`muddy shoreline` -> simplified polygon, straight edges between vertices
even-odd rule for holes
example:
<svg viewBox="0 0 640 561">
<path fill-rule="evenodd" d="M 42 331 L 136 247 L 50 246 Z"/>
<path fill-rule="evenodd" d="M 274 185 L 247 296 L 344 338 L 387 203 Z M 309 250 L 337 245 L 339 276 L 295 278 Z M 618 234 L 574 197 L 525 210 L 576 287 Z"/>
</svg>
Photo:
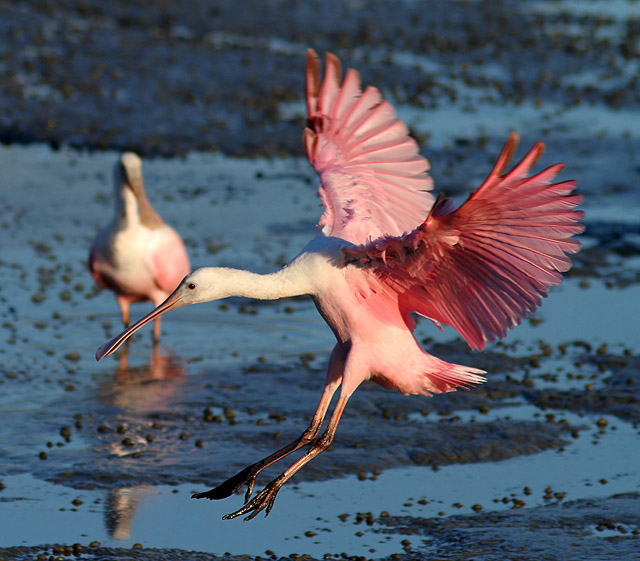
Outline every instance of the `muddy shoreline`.
<svg viewBox="0 0 640 561">
<path fill-rule="evenodd" d="M 431 1 L 427 11 L 419 3 L 407 2 L 393 10 L 385 0 L 368 1 L 366 10 L 343 2 L 250 2 L 241 17 L 234 1 L 189 0 L 183 7 L 163 0 L 144 7 L 117 0 L 107 6 L 83 0 L 63 2 L 39 1 L 0 4 L 0 65 L 1 140 L 6 143 L 40 142 L 86 149 L 135 149 L 143 155 L 175 156 L 192 151 L 220 151 L 230 155 L 255 156 L 302 155 L 300 128 L 304 120 L 281 115 L 281 104 L 293 102 L 302 105 L 304 88 L 303 61 L 305 48 L 336 51 L 345 62 L 358 68 L 365 78 L 390 94 L 391 101 L 430 111 L 465 97 L 465 87 L 484 90 L 488 101 L 498 106 L 527 103 L 554 103 L 564 108 L 599 103 L 610 109 L 638 108 L 640 101 L 637 75 L 625 72 L 625 66 L 640 55 L 637 44 L 638 22 L 630 15 L 617 21 L 608 13 L 575 14 L 559 5 L 555 10 L 526 1 L 517 9 L 509 3 Z M 418 64 L 397 64 L 396 54 L 415 54 L 434 62 L 417 73 Z M 598 82 L 562 80 L 579 68 L 604 75 Z M 463 111 L 475 112 L 482 106 L 470 98 Z M 459 144 L 475 144 L 475 135 L 464 135 Z M 504 71 L 487 73 L 487 60 Z M 579 32 L 561 31 L 572 24 Z M 424 146 L 429 140 L 419 136 Z"/>
</svg>

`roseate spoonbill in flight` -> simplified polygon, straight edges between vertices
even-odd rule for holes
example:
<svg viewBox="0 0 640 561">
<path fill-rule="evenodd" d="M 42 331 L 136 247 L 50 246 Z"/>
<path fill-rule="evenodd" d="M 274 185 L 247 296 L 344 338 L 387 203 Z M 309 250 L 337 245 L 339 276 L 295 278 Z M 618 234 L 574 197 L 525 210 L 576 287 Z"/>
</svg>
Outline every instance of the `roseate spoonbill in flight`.
<svg viewBox="0 0 640 561">
<path fill-rule="evenodd" d="M 224 519 L 247 514 L 247 521 L 265 509 L 268 514 L 280 489 L 302 467 L 330 446 L 347 401 L 362 381 L 369 380 L 404 393 L 426 395 L 452 391 L 485 381 L 483 370 L 445 362 L 426 353 L 414 338 L 412 312 L 430 319 L 435 323 L 452 325 L 476 351 L 504 336 L 524 315 L 538 307 L 550 286 L 559 284 L 572 263 L 567 255 L 579 251 L 580 243 L 571 237 L 583 231 L 574 180 L 550 183 L 563 167 L 560 163 L 531 176 L 530 169 L 544 151 L 540 142 L 509 172 L 505 171 L 519 139 L 512 133 L 487 179 L 459 209 L 442 194 L 436 201 L 428 191 L 432 186 L 427 162 L 388 102 L 372 86 L 361 92 L 359 73 L 349 69 L 340 85 L 340 61 L 328 53 L 323 83 L 319 78 L 319 62 L 313 50 L 307 53 L 307 91 L 308 125 L 302 137 L 308 158 L 320 177 L 320 196 L 326 209 L 319 223 L 321 231 L 287 267 L 266 276 L 227 268 L 200 268 L 189 274 L 163 304 L 119 336 L 104 344 L 96 353 L 97 360 L 111 353 L 138 329 L 164 312 L 185 305 L 235 296 L 263 299 L 310 295 L 338 340 L 329 359 L 324 391 L 309 427 L 293 442 L 243 470 L 212 490 L 194 494 L 194 498 L 225 499 L 246 484 L 245 505 Z M 252 488 L 261 470 L 302 447 L 311 445 L 306 452 L 251 500 Z M 319 433 L 335 392 L 341 389 L 324 433 Z"/>
<path fill-rule="evenodd" d="M 181 237 L 154 211 L 145 193 L 142 174 L 142 161 L 136 154 L 128 152 L 122 154 L 115 166 L 114 173 L 115 201 L 115 215 L 112 221 L 98 232 L 93 241 L 89 254 L 88 267 L 96 283 L 115 292 L 125 328 L 129 326 L 129 308 L 131 303 L 150 300 L 157 306 L 167 298 L 191 269 L 188 257 Z M 154 341 L 158 342 L 160 331 L 160 320 L 158 316 L 154 328 Z"/>
</svg>

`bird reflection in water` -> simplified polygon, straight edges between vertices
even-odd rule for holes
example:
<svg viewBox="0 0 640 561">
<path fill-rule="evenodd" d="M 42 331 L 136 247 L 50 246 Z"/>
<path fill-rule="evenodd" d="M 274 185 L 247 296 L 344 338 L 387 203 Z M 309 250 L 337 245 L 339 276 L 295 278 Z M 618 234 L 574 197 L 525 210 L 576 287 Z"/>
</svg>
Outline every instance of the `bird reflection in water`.
<svg viewBox="0 0 640 561">
<path fill-rule="evenodd" d="M 124 348 L 119 360 L 119 365 L 115 372 L 115 379 L 116 385 L 122 385 L 143 384 L 149 382 L 160 380 L 166 380 L 181 377 L 184 373 L 185 367 L 181 360 L 176 356 L 170 353 L 161 351 L 159 346 L 154 344 L 150 361 L 146 364 L 130 367 L 129 364 L 129 350 L 128 345 Z"/>
<path fill-rule="evenodd" d="M 107 495 L 105 501 L 104 521 L 107 532 L 113 538 L 119 540 L 127 540 L 131 535 L 132 523 L 138 503 L 154 492 L 154 488 L 146 486 L 134 486 L 136 487 L 123 488 L 111 490 Z"/>
<path fill-rule="evenodd" d="M 139 365 L 129 366 L 129 347 L 124 347 L 111 383 L 102 393 L 104 399 L 124 413 L 144 414 L 159 411 L 172 410 L 174 402 L 179 401 L 178 391 L 184 381 L 185 365 L 180 358 L 154 344 L 149 362 Z M 111 489 L 105 497 L 104 520 L 106 530 L 111 537 L 118 540 L 126 540 L 131 536 L 132 524 L 138 504 L 156 493 L 154 486 L 141 485 Z M 133 450 L 119 442 L 110 449 L 111 454 L 119 456 L 129 456 Z"/>
</svg>

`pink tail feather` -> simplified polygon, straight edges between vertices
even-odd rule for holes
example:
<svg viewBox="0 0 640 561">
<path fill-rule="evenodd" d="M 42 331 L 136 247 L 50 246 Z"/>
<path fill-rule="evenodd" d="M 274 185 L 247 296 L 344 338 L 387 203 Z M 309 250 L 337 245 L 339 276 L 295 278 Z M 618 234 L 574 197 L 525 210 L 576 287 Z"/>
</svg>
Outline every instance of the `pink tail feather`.
<svg viewBox="0 0 640 561">
<path fill-rule="evenodd" d="M 470 385 L 483 383 L 486 382 L 485 371 L 467 366 L 449 363 L 431 355 L 425 352 L 426 360 L 426 368 L 424 373 L 420 380 L 420 385 L 418 389 L 415 393 L 428 396 L 435 393 L 443 393 L 455 391 L 457 389 L 463 389 L 468 390 Z"/>
</svg>

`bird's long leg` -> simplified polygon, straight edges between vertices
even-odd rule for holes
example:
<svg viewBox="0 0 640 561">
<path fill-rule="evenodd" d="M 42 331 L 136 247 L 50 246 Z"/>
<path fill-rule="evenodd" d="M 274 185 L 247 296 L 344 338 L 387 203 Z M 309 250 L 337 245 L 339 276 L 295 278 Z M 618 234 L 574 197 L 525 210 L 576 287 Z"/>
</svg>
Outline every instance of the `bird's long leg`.
<svg viewBox="0 0 640 561">
<path fill-rule="evenodd" d="M 153 335 L 153 341 L 155 347 L 159 341 L 160 337 L 161 327 L 161 316 L 158 316 L 155 321 Z"/>
<path fill-rule="evenodd" d="M 247 467 L 216 487 L 206 492 L 193 494 L 192 498 L 224 499 L 230 496 L 245 484 L 248 486 L 245 495 L 245 502 L 249 500 L 257 477 L 262 470 L 300 448 L 313 442 L 317 437 L 334 393 L 339 385 L 339 382 L 335 384 L 328 384 L 325 388 L 317 409 L 309 426 L 297 439 L 261 460 Z"/>
<path fill-rule="evenodd" d="M 333 412 L 330 420 L 324 433 L 306 453 L 294 463 L 278 477 L 269 483 L 259 494 L 237 511 L 224 516 L 223 519 L 231 519 L 249 513 L 245 520 L 251 520 L 260 512 L 266 508 L 266 516 L 271 511 L 277 494 L 282 486 L 296 473 L 310 461 L 329 447 L 332 442 L 339 422 L 349 397 L 349 395 L 342 393 L 339 398 Z"/>
<path fill-rule="evenodd" d="M 125 328 L 128 328 L 130 323 L 129 300 L 125 297 L 121 295 L 117 295 L 117 301 L 120 308 L 123 322 Z"/>
<path fill-rule="evenodd" d="M 293 452 L 313 442 L 317 437 L 334 394 L 341 382 L 344 359 L 344 354 L 341 348 L 337 346 L 333 351 L 330 359 L 326 384 L 321 398 L 310 425 L 297 439 L 261 460 L 247 467 L 218 486 L 206 492 L 193 494 L 192 498 L 224 499 L 230 496 L 246 483 L 245 503 L 249 500 L 258 475 L 262 470 Z"/>
<path fill-rule="evenodd" d="M 130 304 L 129 300 L 125 297 L 121 295 L 117 295 L 117 302 L 120 308 L 121 312 L 122 319 L 125 329 L 129 327 L 130 323 Z M 127 349 L 130 341 L 128 339 L 124 348 Z"/>
</svg>

